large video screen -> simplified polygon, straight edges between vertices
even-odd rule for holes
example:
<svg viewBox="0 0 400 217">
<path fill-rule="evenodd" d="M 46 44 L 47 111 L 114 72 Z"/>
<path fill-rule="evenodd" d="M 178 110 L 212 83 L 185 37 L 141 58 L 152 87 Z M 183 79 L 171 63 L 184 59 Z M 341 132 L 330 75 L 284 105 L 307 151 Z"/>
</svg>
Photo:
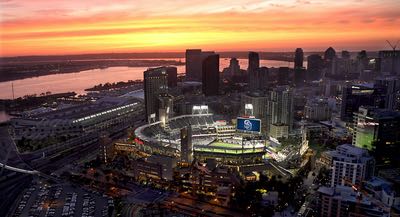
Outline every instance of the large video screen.
<svg viewBox="0 0 400 217">
<path fill-rule="evenodd" d="M 251 132 L 260 132 L 261 130 L 261 121 L 260 119 L 244 118 L 239 118 L 241 117 L 237 118 L 237 130 Z"/>
</svg>

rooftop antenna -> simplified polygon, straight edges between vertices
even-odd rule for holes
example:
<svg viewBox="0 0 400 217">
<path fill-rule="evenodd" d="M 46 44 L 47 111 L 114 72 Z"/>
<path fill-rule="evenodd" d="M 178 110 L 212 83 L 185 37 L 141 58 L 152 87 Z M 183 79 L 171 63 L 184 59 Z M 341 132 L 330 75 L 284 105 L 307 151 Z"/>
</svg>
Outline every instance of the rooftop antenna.
<svg viewBox="0 0 400 217">
<path fill-rule="evenodd" d="M 400 41 L 399 39 L 396 43 L 396 44 L 393 45 L 389 40 L 386 40 L 386 41 L 392 49 L 393 50 L 392 59 L 392 67 L 391 74 L 394 75 L 395 75 L 395 66 L 394 68 L 395 64 L 394 64 L 395 62 L 395 55 L 397 46 Z"/>
</svg>

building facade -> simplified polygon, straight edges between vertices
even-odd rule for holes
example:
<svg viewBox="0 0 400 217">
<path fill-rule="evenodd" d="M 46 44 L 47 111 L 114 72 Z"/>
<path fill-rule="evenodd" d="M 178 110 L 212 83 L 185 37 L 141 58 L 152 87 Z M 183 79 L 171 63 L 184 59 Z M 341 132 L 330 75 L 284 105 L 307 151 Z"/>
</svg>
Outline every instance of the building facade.
<svg viewBox="0 0 400 217">
<path fill-rule="evenodd" d="M 160 94 L 166 94 L 168 91 L 168 76 L 166 67 L 160 67 L 158 68 L 150 68 L 144 72 L 144 95 L 145 101 L 146 117 L 149 122 L 151 118 L 158 120 L 159 98 Z"/>
<path fill-rule="evenodd" d="M 353 138 L 353 145 L 367 149 L 373 153 L 377 161 L 377 165 L 390 165 L 394 166 L 400 164 L 399 156 L 400 154 L 399 148 L 400 140 L 400 112 L 393 111 L 371 107 L 360 107 L 358 111 L 355 115 L 355 128 Z"/>
<path fill-rule="evenodd" d="M 203 51 L 200 49 L 187 49 L 185 55 L 185 59 L 186 63 L 185 64 L 186 76 L 186 80 L 189 81 L 196 81 L 201 82 L 202 80 L 202 65 L 203 61 L 207 56 L 215 54 L 215 52 L 211 51 Z"/>
<path fill-rule="evenodd" d="M 270 128 L 271 130 L 271 125 L 285 125 L 288 127 L 288 131 L 291 132 L 293 125 L 293 94 L 292 89 L 288 86 L 279 86 L 267 93 L 267 128 L 268 133 Z"/>
<path fill-rule="evenodd" d="M 323 159 L 322 162 L 329 168 L 330 172 L 329 174 L 330 178 L 330 186 L 333 187 L 339 186 L 361 185 L 362 182 L 372 176 L 374 172 L 375 161 L 373 157 L 369 155 L 368 151 L 364 149 L 353 146 L 349 144 L 344 144 L 339 146 L 333 151 L 328 151 L 323 153 L 321 158 Z"/>
<path fill-rule="evenodd" d="M 218 95 L 219 91 L 220 74 L 219 69 L 219 55 L 215 54 L 214 55 L 210 55 L 203 60 L 202 65 L 202 86 L 203 94 L 206 96 L 213 96 Z"/>
</svg>

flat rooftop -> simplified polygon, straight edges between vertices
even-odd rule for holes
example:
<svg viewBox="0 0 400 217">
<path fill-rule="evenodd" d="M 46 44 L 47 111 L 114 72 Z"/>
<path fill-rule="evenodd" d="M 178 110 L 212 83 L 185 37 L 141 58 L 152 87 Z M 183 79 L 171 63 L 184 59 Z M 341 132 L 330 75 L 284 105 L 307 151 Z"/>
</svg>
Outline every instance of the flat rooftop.
<svg viewBox="0 0 400 217">
<path fill-rule="evenodd" d="M 82 104 L 48 112 L 46 112 L 36 115 L 31 116 L 30 118 L 37 119 L 60 119 L 64 120 L 71 119 L 77 119 L 83 117 L 112 109 L 118 107 L 134 103 L 139 103 L 140 100 L 132 98 L 126 98 L 109 97 L 105 98 L 102 98 L 96 101 L 92 102 L 86 102 Z"/>
</svg>

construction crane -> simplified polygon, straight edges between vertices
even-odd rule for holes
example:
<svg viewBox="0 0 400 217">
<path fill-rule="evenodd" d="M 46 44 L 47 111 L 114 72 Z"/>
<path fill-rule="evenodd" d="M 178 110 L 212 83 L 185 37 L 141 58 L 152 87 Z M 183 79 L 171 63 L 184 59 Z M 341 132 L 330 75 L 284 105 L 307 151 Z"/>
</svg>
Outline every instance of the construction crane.
<svg viewBox="0 0 400 217">
<path fill-rule="evenodd" d="M 392 65 L 391 74 L 394 75 L 395 73 L 395 58 L 396 50 L 397 46 L 400 41 L 399 39 L 396 43 L 396 44 L 393 45 L 389 40 L 386 40 L 386 41 L 392 49 L 393 50 L 392 59 Z"/>
</svg>

